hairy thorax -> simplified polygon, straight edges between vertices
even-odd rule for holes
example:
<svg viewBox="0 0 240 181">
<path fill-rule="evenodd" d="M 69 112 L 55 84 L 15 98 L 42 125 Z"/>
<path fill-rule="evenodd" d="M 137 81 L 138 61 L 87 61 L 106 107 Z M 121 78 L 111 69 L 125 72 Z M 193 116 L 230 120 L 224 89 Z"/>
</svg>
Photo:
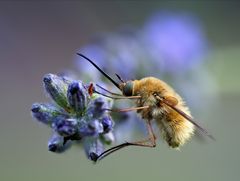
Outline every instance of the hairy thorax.
<svg viewBox="0 0 240 181">
<path fill-rule="evenodd" d="M 149 106 L 149 109 L 144 110 L 140 110 L 137 112 L 141 114 L 143 119 L 154 119 L 163 117 L 163 114 L 169 112 L 170 110 L 159 102 L 160 101 L 156 99 L 154 95 L 155 94 L 159 95 L 161 97 L 165 95 L 166 94 L 172 95 L 178 98 L 178 96 L 174 95 L 174 91 L 164 82 L 156 78 L 152 77 L 147 77 L 140 80 L 135 80 L 134 83 L 133 91 L 133 95 L 137 95 L 142 97 L 138 100 L 136 102 L 137 106 L 141 107 L 142 106 Z"/>
</svg>

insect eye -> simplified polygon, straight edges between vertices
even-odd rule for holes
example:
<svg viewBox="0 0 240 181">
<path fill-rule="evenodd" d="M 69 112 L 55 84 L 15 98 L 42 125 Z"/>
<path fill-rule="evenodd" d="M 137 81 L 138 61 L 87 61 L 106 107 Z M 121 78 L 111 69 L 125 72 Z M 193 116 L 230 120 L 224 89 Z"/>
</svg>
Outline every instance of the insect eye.
<svg viewBox="0 0 240 181">
<path fill-rule="evenodd" d="M 128 83 L 127 81 L 123 88 L 123 94 L 126 96 L 132 96 L 133 92 L 133 82 L 132 81 L 128 81 Z"/>
</svg>

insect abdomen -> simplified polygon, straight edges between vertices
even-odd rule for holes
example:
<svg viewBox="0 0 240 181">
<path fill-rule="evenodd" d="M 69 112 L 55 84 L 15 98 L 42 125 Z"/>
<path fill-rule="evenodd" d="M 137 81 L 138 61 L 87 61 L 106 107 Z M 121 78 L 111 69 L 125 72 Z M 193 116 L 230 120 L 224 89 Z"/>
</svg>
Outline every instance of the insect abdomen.
<svg viewBox="0 0 240 181">
<path fill-rule="evenodd" d="M 163 139 L 165 139 L 169 146 L 173 148 L 177 148 L 182 145 L 193 135 L 194 131 L 194 125 L 183 117 L 177 113 L 172 110 L 161 119 L 157 119 L 156 121 L 163 137 Z"/>
</svg>

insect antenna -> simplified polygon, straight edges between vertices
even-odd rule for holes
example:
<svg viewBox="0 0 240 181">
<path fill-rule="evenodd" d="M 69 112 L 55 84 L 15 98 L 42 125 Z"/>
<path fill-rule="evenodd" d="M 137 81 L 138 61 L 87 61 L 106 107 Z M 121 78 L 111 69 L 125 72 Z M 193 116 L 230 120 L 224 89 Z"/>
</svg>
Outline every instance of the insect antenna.
<svg viewBox="0 0 240 181">
<path fill-rule="evenodd" d="M 108 79 L 120 90 L 121 90 L 119 84 L 115 81 L 106 73 L 98 66 L 91 60 L 87 57 L 82 54 L 78 53 L 76 54 L 82 57 L 92 64 L 97 70 L 98 70 Z"/>
</svg>

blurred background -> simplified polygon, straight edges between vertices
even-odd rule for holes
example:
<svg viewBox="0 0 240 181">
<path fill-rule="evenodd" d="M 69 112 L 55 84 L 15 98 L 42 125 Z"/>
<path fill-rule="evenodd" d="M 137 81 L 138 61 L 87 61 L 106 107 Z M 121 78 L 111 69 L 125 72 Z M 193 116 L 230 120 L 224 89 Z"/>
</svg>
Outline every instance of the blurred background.
<svg viewBox="0 0 240 181">
<path fill-rule="evenodd" d="M 177 1 L 166 2 L 124 1 L 60 2 L 0 1 L 0 78 L 1 82 L 0 107 L 0 180 L 40 180 L 44 179 L 59 180 L 73 179 L 104 180 L 113 179 L 117 181 L 126 179 L 139 180 L 153 179 L 184 180 L 237 180 L 240 176 L 239 168 L 240 164 L 240 144 L 238 131 L 240 127 L 239 114 L 240 88 L 239 79 L 240 40 L 239 3 L 232 1 L 211 2 Z M 160 138 L 157 142 L 158 146 L 153 149 L 130 147 L 122 150 L 108 157 L 96 165 L 89 161 L 80 147 L 74 146 L 63 154 L 55 154 L 47 151 L 47 141 L 51 133 L 49 129 L 33 120 L 30 113 L 32 103 L 49 101 L 44 94 L 42 83 L 43 74 L 65 72 L 72 73 L 79 79 L 97 82 L 103 81 L 98 72 L 76 56 L 78 50 L 93 59 L 110 74 L 118 73 L 125 79 L 134 79 L 152 75 L 166 81 L 176 89 L 185 99 L 192 111 L 195 118 L 216 137 L 216 142 L 197 136 L 178 151 L 169 148 Z M 136 130 L 143 129 L 138 120 L 131 124 L 129 120 L 126 126 L 135 128 L 118 130 L 117 136 L 123 139 Z M 145 134 L 134 134 L 127 138 L 132 140 L 141 139 Z"/>
</svg>

